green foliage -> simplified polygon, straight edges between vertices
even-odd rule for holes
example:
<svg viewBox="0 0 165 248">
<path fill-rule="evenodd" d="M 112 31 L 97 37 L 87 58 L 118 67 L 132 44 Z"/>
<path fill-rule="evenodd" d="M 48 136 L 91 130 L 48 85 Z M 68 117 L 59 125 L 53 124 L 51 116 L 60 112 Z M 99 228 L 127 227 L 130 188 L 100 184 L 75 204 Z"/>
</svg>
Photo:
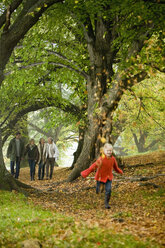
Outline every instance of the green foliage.
<svg viewBox="0 0 165 248">
<path fill-rule="evenodd" d="M 129 150 L 131 154 L 135 153 L 137 152 L 137 148 L 134 143 L 132 133 L 136 134 L 139 139 L 140 137 L 140 132 L 146 132 L 145 143 L 145 148 L 154 140 L 159 140 L 150 150 L 158 149 L 163 149 L 165 144 L 164 143 L 164 111 L 165 107 L 164 96 L 164 73 L 156 73 L 158 74 L 153 73 L 152 77 L 144 81 L 139 85 L 134 86 L 131 90 L 126 91 L 122 99 L 118 108 L 115 113 L 114 120 L 114 124 L 118 119 L 123 127 L 124 131 L 121 136 L 122 138 L 122 146 Z M 114 129 L 114 133 L 115 132 L 119 131 Z"/>
<path fill-rule="evenodd" d="M 88 226 L 82 222 L 76 221 L 72 218 L 68 217 L 42 209 L 38 207 L 27 201 L 25 197 L 19 194 L 12 193 L 0 191 L 0 209 L 1 213 L 0 220 L 0 247 L 19 247 L 21 246 L 20 242 L 26 240 L 37 238 L 41 242 L 44 247 L 54 247 L 58 246 L 59 248 L 74 247 L 98 247 L 100 246 L 104 248 L 111 246 L 115 248 L 124 247 L 131 248 L 136 247 L 140 248 L 151 247 L 158 247 L 157 245 L 153 245 L 148 242 L 144 242 L 135 240 L 131 235 L 120 234 L 116 234 L 113 230 L 109 230 L 97 227 L 96 225 L 92 225 Z"/>
<path fill-rule="evenodd" d="M 51 117 L 50 121 L 47 125 L 46 129 L 57 126 L 65 122 L 65 126 L 70 125 L 74 128 L 77 121 L 84 126 L 88 124 L 87 119 L 87 108 L 89 93 L 87 90 L 87 81 L 85 75 L 90 73 L 90 55 L 85 34 L 93 32 L 94 38 L 94 50 L 102 50 L 102 43 L 97 44 L 97 38 L 102 36 L 102 40 L 107 38 L 108 32 L 112 35 L 112 39 L 109 45 L 109 49 L 115 53 L 112 63 L 112 68 L 114 68 L 114 79 L 118 72 L 125 78 L 131 77 L 142 70 L 148 71 L 149 76 L 153 76 L 153 70 L 150 68 L 156 66 L 160 69 L 164 69 L 163 65 L 164 41 L 164 5 L 159 4 L 159 2 L 151 3 L 150 1 L 106 0 L 102 1 L 98 0 L 89 0 L 85 1 L 79 0 L 68 0 L 61 4 L 55 4 L 45 12 L 35 26 L 32 27 L 14 51 L 7 66 L 5 71 L 7 75 L 0 93 L 0 104 L 3 105 L 1 112 L 1 120 L 7 117 L 13 107 L 14 109 L 10 116 L 11 120 L 22 109 L 34 103 L 42 101 L 48 105 L 50 102 L 50 98 L 59 103 L 61 110 L 71 103 L 83 110 L 83 114 L 81 117 L 68 114 L 56 109 L 48 111 Z M 138 98 L 144 97 L 145 110 L 140 108 L 139 100 L 134 99 L 133 95 L 128 90 L 124 98 L 128 106 L 132 110 L 125 109 L 125 103 L 122 102 L 116 115 L 116 119 L 126 117 L 126 121 L 127 127 L 132 125 L 132 129 L 143 127 L 148 132 L 161 136 L 160 129 L 154 125 L 160 115 L 160 123 L 163 123 L 163 104 L 153 104 L 149 101 L 148 90 L 152 86 L 152 82 L 148 81 L 149 83 L 147 89 L 145 85 L 135 90 Z M 102 19 L 105 25 L 105 30 L 101 30 L 96 24 L 98 19 Z M 11 21 L 13 23 L 20 10 L 20 7 L 12 14 Z M 151 117 L 146 115 L 151 112 L 152 107 L 157 105 L 157 109 Z M 106 87 L 110 90 L 113 80 L 106 81 Z M 129 129 L 126 129 L 127 138 L 132 144 Z M 143 47 L 139 54 L 136 46 Z M 146 40 L 142 39 L 147 32 Z M 150 123 L 152 128 L 148 127 L 148 123 Z M 2 4 L 8 4 L 6 0 Z M 154 86 L 159 83 L 155 81 Z M 98 105 L 96 112 L 100 109 Z M 147 116 L 148 122 L 145 122 Z M 131 124 L 135 123 L 136 127 Z"/>
</svg>

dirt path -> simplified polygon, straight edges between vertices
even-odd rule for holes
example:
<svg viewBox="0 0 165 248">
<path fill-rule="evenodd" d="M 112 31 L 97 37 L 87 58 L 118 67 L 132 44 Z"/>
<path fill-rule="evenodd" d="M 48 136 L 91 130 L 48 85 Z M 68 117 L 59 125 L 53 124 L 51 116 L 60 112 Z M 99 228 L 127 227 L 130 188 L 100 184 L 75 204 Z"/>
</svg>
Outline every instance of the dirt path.
<svg viewBox="0 0 165 248">
<path fill-rule="evenodd" d="M 33 182 L 30 181 L 29 168 L 21 169 L 20 180 L 27 184 L 29 184 L 38 189 L 42 190 L 42 193 L 35 194 L 32 190 L 29 199 L 31 200 L 36 204 L 42 205 L 44 208 L 60 212 L 66 215 L 73 216 L 77 222 L 86 221 L 88 226 L 97 225 L 101 226 L 103 228 L 109 228 L 114 232 L 131 234 L 137 237 L 137 239 L 149 239 L 159 243 L 162 248 L 165 244 L 164 234 L 165 232 L 164 210 L 165 202 L 163 202 L 165 176 L 159 176 L 146 182 L 140 181 L 141 182 L 126 180 L 129 178 L 139 178 L 143 176 L 148 177 L 159 174 L 165 174 L 165 168 L 163 164 L 158 164 L 156 165 L 125 169 L 123 177 L 115 174 L 112 188 L 111 209 L 106 211 L 104 208 L 104 193 L 97 195 L 95 192 L 95 182 L 93 178 L 94 174 L 91 174 L 87 179 L 79 178 L 72 183 L 61 182 L 65 180 L 70 172 L 67 168 L 55 168 L 53 180 L 45 180 L 41 181 L 37 180 Z M 122 181 L 118 179 L 126 179 Z"/>
</svg>

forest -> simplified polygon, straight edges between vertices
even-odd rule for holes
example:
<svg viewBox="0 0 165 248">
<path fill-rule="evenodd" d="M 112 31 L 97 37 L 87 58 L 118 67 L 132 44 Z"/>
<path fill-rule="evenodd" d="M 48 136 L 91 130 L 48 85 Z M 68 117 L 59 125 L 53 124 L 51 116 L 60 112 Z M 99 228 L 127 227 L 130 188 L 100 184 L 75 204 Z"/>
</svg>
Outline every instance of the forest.
<svg viewBox="0 0 165 248">
<path fill-rule="evenodd" d="M 15 0 L 2 0 L 0 4 L 0 196 L 2 218 L 0 222 L 0 247 L 141 247 L 162 247 L 165 243 L 163 225 L 163 213 L 165 145 L 165 89 L 164 85 L 165 79 L 165 0 Z M 19 178 L 14 178 L 10 170 L 11 162 L 7 155 L 10 143 L 18 131 L 21 133 L 24 148 L 33 138 L 37 146 L 42 137 L 47 142 L 51 136 L 59 151 L 58 159 L 51 180 L 37 180 L 39 164 L 35 165 L 35 180 L 30 182 L 29 169 L 26 155 L 21 161 Z M 95 160 L 100 171 L 97 161 L 106 143 L 113 145 L 113 159 L 118 162 L 119 169 L 115 169 L 110 203 L 111 209 L 104 209 L 104 191 L 95 197 L 95 182 L 93 170 L 89 177 L 83 178 L 81 173 L 90 169 Z M 119 176 L 116 172 L 121 173 L 120 168 L 124 174 Z M 26 211 L 26 203 L 30 204 Z M 22 207 L 22 214 L 18 213 Z M 34 212 L 30 212 L 31 207 Z"/>
</svg>

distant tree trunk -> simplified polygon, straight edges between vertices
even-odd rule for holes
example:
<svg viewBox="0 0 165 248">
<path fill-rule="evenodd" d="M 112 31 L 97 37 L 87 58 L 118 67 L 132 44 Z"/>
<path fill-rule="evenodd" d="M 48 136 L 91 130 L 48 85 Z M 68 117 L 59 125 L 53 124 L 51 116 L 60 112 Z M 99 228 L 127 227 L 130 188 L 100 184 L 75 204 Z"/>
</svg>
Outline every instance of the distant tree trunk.
<svg viewBox="0 0 165 248">
<path fill-rule="evenodd" d="M 147 147 L 146 144 L 146 140 L 148 136 L 148 133 L 146 131 L 140 130 L 139 131 L 139 140 L 135 132 L 133 130 L 132 132 L 132 136 L 133 134 L 134 141 L 136 145 L 137 149 L 139 153 L 143 153 L 151 150 L 153 146 L 157 144 L 160 140 L 158 139 L 153 140 Z"/>
<path fill-rule="evenodd" d="M 70 168 L 71 169 L 73 169 L 75 164 L 76 164 L 77 160 L 79 157 L 81 153 L 83 147 L 84 141 L 84 131 L 85 133 L 84 128 L 79 128 L 79 139 L 77 149 L 74 153 L 73 156 L 74 154 L 74 159 L 72 164 Z"/>
</svg>

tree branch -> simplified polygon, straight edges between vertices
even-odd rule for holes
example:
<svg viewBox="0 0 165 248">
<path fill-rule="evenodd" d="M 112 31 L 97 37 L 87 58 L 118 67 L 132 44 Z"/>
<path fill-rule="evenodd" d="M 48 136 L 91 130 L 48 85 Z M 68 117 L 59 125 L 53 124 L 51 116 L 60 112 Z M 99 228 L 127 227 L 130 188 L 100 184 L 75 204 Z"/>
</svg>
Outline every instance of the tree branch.
<svg viewBox="0 0 165 248">
<path fill-rule="evenodd" d="M 159 139 L 155 139 L 157 140 L 153 140 L 145 149 L 147 151 L 150 149 L 161 140 Z"/>
<path fill-rule="evenodd" d="M 66 101 L 62 100 L 64 101 L 59 102 L 57 98 L 56 100 L 53 96 L 52 98 L 47 98 L 47 101 L 37 101 L 33 104 L 29 106 L 23 107 L 25 108 L 20 109 L 20 111 L 16 113 L 14 117 L 8 123 L 5 127 L 1 129 L 4 134 L 7 129 L 8 131 L 7 135 L 4 136 L 3 141 L 3 145 L 7 139 L 10 135 L 13 129 L 13 128 L 20 119 L 26 114 L 30 112 L 36 111 L 47 107 L 55 107 L 59 108 L 64 111 L 67 112 L 72 113 L 70 114 L 77 116 L 75 117 L 81 118 L 81 110 L 76 106 L 70 103 L 66 104 Z"/>
<path fill-rule="evenodd" d="M 78 67 L 74 61 L 69 59 L 63 55 L 54 51 L 48 50 L 47 50 L 49 54 L 52 54 L 60 58 L 60 59 L 64 59 L 63 60 L 70 63 L 74 65 L 77 69 L 72 68 L 74 67 L 69 66 L 70 68 L 70 70 L 76 70 L 74 71 L 81 73 L 79 74 L 83 74 L 81 75 L 87 79 L 88 75 L 89 74 L 85 73 L 79 66 Z"/>
<path fill-rule="evenodd" d="M 47 132 L 45 131 L 41 128 L 40 128 L 36 125 L 30 122 L 28 122 L 28 126 L 29 125 L 38 132 L 42 134 L 47 137 L 52 136 Z"/>
<path fill-rule="evenodd" d="M 163 129 L 165 130 L 165 126 L 164 128 L 159 122 L 156 121 L 158 120 L 152 119 L 154 118 L 150 115 L 151 114 L 147 112 L 145 106 L 143 102 L 142 101 L 142 106 L 147 115 L 157 124 Z"/>
<path fill-rule="evenodd" d="M 18 15 L 16 19 L 7 32 L 3 32 L 0 39 L 0 84 L 1 86 L 3 79 L 4 81 L 4 71 L 6 64 L 7 64 L 10 57 L 14 48 L 20 40 L 24 38 L 25 35 L 28 31 L 39 19 L 46 10 L 51 6 L 56 3 L 59 3 L 64 1 L 62 0 L 25 0 L 24 3 L 22 11 Z"/>
<path fill-rule="evenodd" d="M 152 63 L 145 63 L 145 65 L 148 65 L 157 70 L 160 72 L 165 73 L 165 68 L 160 68 L 156 65 L 155 65 Z"/>
<path fill-rule="evenodd" d="M 63 68 L 66 68 L 77 73 L 82 76 L 86 79 L 88 78 L 88 74 L 87 74 L 83 71 L 80 69 L 76 69 L 70 66 L 71 65 L 66 65 L 61 63 L 51 62 L 47 63 L 50 64 Z"/>
<path fill-rule="evenodd" d="M 16 10 L 23 1 L 24 0 L 13 0 L 11 4 L 10 5 L 10 13 L 11 15 L 14 11 L 15 10 Z M 0 16 L 0 28 L 5 24 L 6 20 L 7 9 L 6 11 L 5 9 L 4 13 Z"/>
<path fill-rule="evenodd" d="M 2 128 L 2 127 L 9 118 L 13 112 L 15 110 L 16 106 L 14 106 L 9 113 L 2 123 L 0 124 L 0 128 Z"/>
<path fill-rule="evenodd" d="M 80 70 L 82 69 L 78 67 L 78 69 L 76 69 L 69 65 L 67 65 L 60 63 L 52 62 L 48 62 L 48 66 L 49 65 L 54 65 L 57 67 L 54 69 L 67 68 L 69 70 L 73 71 L 84 77 L 86 79 L 88 78 L 88 74 L 87 74 L 82 70 Z M 35 63 L 34 63 L 27 65 L 19 67 L 18 70 L 26 69 L 40 65 L 46 64 L 47 62 L 37 62 Z M 11 74 L 14 72 L 8 72 L 4 74 L 6 76 Z"/>
<path fill-rule="evenodd" d="M 117 108 L 119 102 L 125 90 L 132 87 L 134 85 L 144 80 L 147 76 L 147 72 L 143 71 L 141 71 L 132 77 L 126 78 L 122 80 L 121 75 L 118 79 L 117 77 L 116 80 L 118 83 L 115 82 L 115 79 L 111 87 L 104 96 L 102 105 L 103 107 L 103 111 L 104 113 L 104 108 L 108 109 L 107 110 L 106 112 L 108 113 L 113 110 Z"/>
</svg>

